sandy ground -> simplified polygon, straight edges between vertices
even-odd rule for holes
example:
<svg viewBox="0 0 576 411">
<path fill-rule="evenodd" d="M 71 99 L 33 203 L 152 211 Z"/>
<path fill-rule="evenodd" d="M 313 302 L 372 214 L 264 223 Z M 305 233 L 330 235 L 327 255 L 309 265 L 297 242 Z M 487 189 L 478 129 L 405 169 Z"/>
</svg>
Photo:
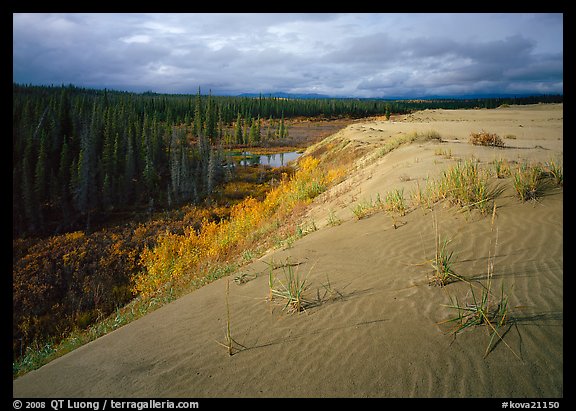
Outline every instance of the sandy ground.
<svg viewBox="0 0 576 411">
<path fill-rule="evenodd" d="M 374 121 L 350 126 L 330 138 L 351 141 L 351 147 L 369 147 L 368 154 L 398 133 L 435 130 L 449 143 L 433 141 L 408 145 L 353 170 L 347 179 L 316 199 L 307 217 L 319 228 L 283 250 L 275 250 L 241 269 L 250 281 L 240 284 L 224 277 L 13 382 L 14 397 L 441 397 L 563 397 L 563 189 L 551 189 L 537 202 L 520 203 L 508 188 L 497 200 L 497 214 L 493 227 L 490 218 L 439 204 L 433 211 L 417 208 L 398 220 L 395 230 L 390 216 L 382 212 L 358 221 L 350 209 L 355 202 L 404 186 L 406 197 L 418 181 L 437 176 L 443 168 L 472 156 L 486 166 L 495 159 L 542 161 L 563 157 L 563 105 L 537 105 L 486 110 L 427 110 L 390 121 Z M 454 270 L 475 283 L 485 282 L 489 255 L 494 255 L 494 289 L 499 291 L 502 283 L 510 299 L 510 317 L 501 341 L 485 356 L 489 338 L 486 327 L 477 327 L 454 336 L 442 322 L 455 313 L 443 305 L 457 297 L 462 303 L 470 299 L 470 287 L 462 281 L 442 288 L 427 285 L 435 241 L 434 218 L 442 236 L 450 237 L 456 260 Z M 285 312 L 281 302 L 268 302 L 268 262 L 300 263 L 292 268 L 309 280 L 308 298 L 314 302 L 301 314 Z M 470 132 L 482 130 L 516 137 L 505 139 L 506 149 L 473 146 L 467 142 Z M 232 357 L 218 342 L 225 342 L 227 324 L 226 287 L 229 280 L 230 334 L 240 345 Z M 340 220 L 340 225 L 328 225 L 329 215 Z M 277 268 L 274 273 L 281 280 L 285 268 Z"/>
</svg>

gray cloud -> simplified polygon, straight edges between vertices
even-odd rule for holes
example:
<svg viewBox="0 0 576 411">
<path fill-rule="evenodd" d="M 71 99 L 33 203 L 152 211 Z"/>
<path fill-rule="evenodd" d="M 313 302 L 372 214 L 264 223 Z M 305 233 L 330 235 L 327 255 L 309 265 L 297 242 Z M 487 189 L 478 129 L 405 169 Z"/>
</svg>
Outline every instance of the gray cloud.
<svg viewBox="0 0 576 411">
<path fill-rule="evenodd" d="M 505 14 L 501 15 L 323 14 L 14 14 L 13 19 L 13 78 L 15 82 L 41 84 L 74 84 L 87 87 L 104 87 L 138 91 L 151 90 L 161 92 L 195 92 L 198 86 L 209 88 L 216 94 L 234 94 L 244 92 L 313 92 L 345 96 L 372 97 L 476 93 L 485 92 L 563 92 L 562 15 Z"/>
</svg>

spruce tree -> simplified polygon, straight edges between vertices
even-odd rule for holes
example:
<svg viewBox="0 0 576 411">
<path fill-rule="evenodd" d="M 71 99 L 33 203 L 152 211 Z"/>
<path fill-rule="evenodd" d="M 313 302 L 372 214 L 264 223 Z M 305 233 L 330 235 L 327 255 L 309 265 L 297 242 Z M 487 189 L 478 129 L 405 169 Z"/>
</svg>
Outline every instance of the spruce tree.
<svg viewBox="0 0 576 411">
<path fill-rule="evenodd" d="M 240 112 L 238 112 L 235 126 L 234 131 L 234 137 L 235 143 L 239 145 L 243 144 L 243 133 L 242 120 Z"/>
<path fill-rule="evenodd" d="M 134 182 L 136 174 L 136 162 L 134 149 L 134 145 L 132 135 L 132 131 L 130 128 L 128 131 L 126 152 L 124 164 L 123 187 L 123 206 L 127 206 L 132 200 L 135 192 L 134 187 Z"/>
<path fill-rule="evenodd" d="M 179 202 L 181 181 L 180 182 L 181 174 L 180 170 L 181 168 L 181 161 L 182 157 L 180 152 L 182 148 L 180 144 L 180 140 L 178 136 L 177 130 L 174 126 L 171 134 L 169 155 L 170 163 L 170 171 L 171 191 L 173 194 L 171 197 L 177 202 Z"/>
<path fill-rule="evenodd" d="M 41 133 L 40 146 L 37 160 L 35 164 L 34 185 L 35 197 L 36 201 L 40 204 L 44 204 L 47 199 L 48 178 L 47 171 L 47 158 L 46 137 L 46 133 Z"/>
<path fill-rule="evenodd" d="M 30 169 L 30 165 L 27 156 L 24 156 L 22 163 L 22 169 L 21 173 L 22 177 L 22 200 L 24 207 L 24 214 L 28 229 L 31 232 L 36 231 L 38 219 L 38 208 L 33 186 L 33 181 Z"/>
<path fill-rule="evenodd" d="M 206 138 L 213 144 L 217 141 L 217 117 L 215 111 L 214 103 L 211 95 L 211 91 L 210 91 L 207 102 L 204 121 L 205 125 L 204 130 Z"/>
<path fill-rule="evenodd" d="M 284 114 L 282 111 L 282 115 L 280 123 L 277 134 L 278 138 L 281 139 L 285 138 L 286 134 L 285 126 L 284 121 Z"/>
<path fill-rule="evenodd" d="M 211 150 L 210 153 L 208 165 L 208 170 L 206 182 L 206 190 L 208 195 L 211 194 L 216 184 L 217 176 L 218 160 L 218 156 L 216 150 Z"/>
<path fill-rule="evenodd" d="M 256 120 L 252 118 L 249 132 L 248 143 L 251 146 L 255 146 L 259 145 L 260 141 L 260 137 L 258 128 Z"/>
<path fill-rule="evenodd" d="M 107 172 L 104 177 L 102 188 L 102 198 L 101 200 L 104 210 L 111 210 L 113 207 L 113 195 L 111 179 L 110 175 Z"/>
<path fill-rule="evenodd" d="M 58 181 L 60 192 L 60 204 L 62 212 L 62 217 L 64 225 L 67 225 L 70 215 L 70 177 L 71 155 L 66 136 L 64 138 L 60 156 L 58 177 Z"/>
<path fill-rule="evenodd" d="M 198 136 L 202 133 L 203 129 L 203 120 L 202 105 L 200 91 L 200 86 L 197 93 L 195 102 L 194 119 L 194 123 L 193 132 L 194 136 Z"/>
</svg>

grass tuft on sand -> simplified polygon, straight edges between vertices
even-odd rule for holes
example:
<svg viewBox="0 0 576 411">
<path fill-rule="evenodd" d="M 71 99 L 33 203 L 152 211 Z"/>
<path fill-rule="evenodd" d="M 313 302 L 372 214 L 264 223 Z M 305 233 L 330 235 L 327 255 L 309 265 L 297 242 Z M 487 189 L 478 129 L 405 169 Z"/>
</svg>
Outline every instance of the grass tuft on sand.
<svg viewBox="0 0 576 411">
<path fill-rule="evenodd" d="M 443 287 L 452 282 L 457 281 L 464 280 L 463 277 L 457 274 L 454 269 L 454 251 L 448 251 L 448 245 L 451 241 L 446 238 L 441 239 L 438 230 L 438 223 L 434 214 L 435 240 L 435 253 L 434 257 L 430 262 L 433 269 L 433 272 L 429 279 L 429 285 L 438 286 Z"/>
<path fill-rule="evenodd" d="M 496 296 L 493 290 L 494 262 L 498 244 L 498 227 L 494 228 L 494 224 L 496 213 L 496 205 L 494 205 L 492 214 L 491 227 L 491 231 L 495 233 L 494 246 L 488 254 L 486 284 L 481 284 L 477 285 L 468 281 L 469 287 L 468 293 L 465 298 L 466 302 L 462 302 L 456 297 L 450 296 L 450 304 L 444 306 L 456 312 L 456 315 L 439 323 L 454 323 L 455 325 L 450 331 L 455 335 L 467 329 L 478 326 L 487 326 L 490 338 L 484 354 L 485 359 L 493 349 L 498 341 L 502 341 L 514 355 L 516 357 L 521 360 L 514 350 L 504 341 L 502 329 L 507 325 L 509 318 L 509 298 L 505 292 L 504 283 L 501 284 L 500 293 Z M 481 290 L 476 289 L 478 286 Z"/>
<path fill-rule="evenodd" d="M 446 199 L 452 204 L 468 209 L 478 209 L 483 215 L 491 209 L 494 199 L 498 197 L 502 192 L 500 185 L 491 184 L 489 172 L 481 169 L 475 161 L 471 160 L 466 160 L 444 170 L 439 180 L 430 182 L 427 186 L 426 194 L 427 198 L 425 202 L 429 204 L 433 203 Z M 417 197 L 421 198 L 422 194 Z"/>
<path fill-rule="evenodd" d="M 292 265 L 284 265 L 282 268 L 284 275 L 284 280 L 274 277 L 270 267 L 269 282 L 270 293 L 269 298 L 271 302 L 275 296 L 286 302 L 282 310 L 286 310 L 299 313 L 299 312 L 304 311 L 307 305 L 313 302 L 304 295 L 309 289 L 308 277 L 300 274 L 298 269 L 294 270 Z M 275 283 L 278 282 L 278 287 Z"/>
<path fill-rule="evenodd" d="M 528 164 L 525 162 L 521 163 L 512 174 L 513 180 L 513 186 L 519 199 L 522 201 L 536 200 L 544 195 L 546 191 L 554 185 L 559 186 L 563 186 L 563 168 L 562 163 L 555 160 L 550 160 L 543 165 L 539 164 Z"/>
</svg>

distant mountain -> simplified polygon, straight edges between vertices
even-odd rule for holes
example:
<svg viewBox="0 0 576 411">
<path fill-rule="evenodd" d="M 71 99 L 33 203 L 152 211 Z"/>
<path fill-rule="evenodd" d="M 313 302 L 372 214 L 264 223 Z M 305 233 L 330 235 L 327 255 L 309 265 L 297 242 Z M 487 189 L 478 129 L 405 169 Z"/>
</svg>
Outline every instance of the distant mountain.
<svg viewBox="0 0 576 411">
<path fill-rule="evenodd" d="M 463 100 L 486 99 L 497 99 L 495 98 L 503 99 L 522 98 L 529 97 L 548 96 L 553 94 L 531 93 L 476 93 L 474 94 L 452 95 L 433 95 L 406 97 L 408 96 L 397 96 L 383 97 L 379 98 L 375 97 L 374 99 L 391 100 Z"/>
<path fill-rule="evenodd" d="M 348 99 L 371 100 L 386 100 L 391 101 L 414 100 L 464 100 L 487 99 L 502 98 L 500 99 L 513 98 L 521 98 L 530 97 L 547 96 L 547 94 L 529 93 L 480 93 L 460 95 L 437 95 L 415 96 L 397 96 L 375 97 L 362 97 L 340 96 L 333 96 L 315 93 L 297 93 L 275 92 L 269 93 L 243 93 L 236 96 L 243 97 L 257 98 L 261 96 L 268 98 L 270 97 L 292 99 Z"/>
<path fill-rule="evenodd" d="M 271 93 L 244 93 L 237 95 L 240 97 L 249 97 L 256 98 L 261 96 L 264 97 L 269 97 L 293 99 L 322 99 L 335 98 L 328 95 L 313 93 L 297 93 L 275 92 Z"/>
</svg>

